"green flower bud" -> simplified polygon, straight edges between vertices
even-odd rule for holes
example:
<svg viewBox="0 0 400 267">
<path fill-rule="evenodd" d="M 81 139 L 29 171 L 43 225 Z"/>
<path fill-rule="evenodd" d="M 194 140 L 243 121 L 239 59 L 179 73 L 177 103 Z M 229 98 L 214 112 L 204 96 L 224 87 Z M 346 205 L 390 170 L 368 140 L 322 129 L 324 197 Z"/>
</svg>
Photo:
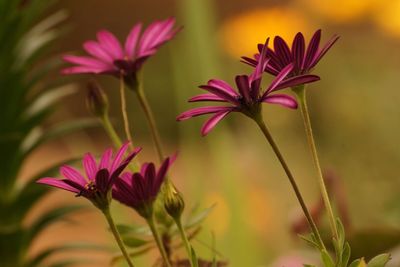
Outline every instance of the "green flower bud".
<svg viewBox="0 0 400 267">
<path fill-rule="evenodd" d="M 96 82 L 92 81 L 91 81 L 87 84 L 88 92 L 86 102 L 88 110 L 95 116 L 98 117 L 104 117 L 108 112 L 108 100 L 107 96 L 101 88 Z"/>
<path fill-rule="evenodd" d="M 176 220 L 179 220 L 184 209 L 185 204 L 181 193 L 175 188 L 173 184 L 169 183 L 165 185 L 164 204 L 165 209 L 170 216 Z"/>
</svg>

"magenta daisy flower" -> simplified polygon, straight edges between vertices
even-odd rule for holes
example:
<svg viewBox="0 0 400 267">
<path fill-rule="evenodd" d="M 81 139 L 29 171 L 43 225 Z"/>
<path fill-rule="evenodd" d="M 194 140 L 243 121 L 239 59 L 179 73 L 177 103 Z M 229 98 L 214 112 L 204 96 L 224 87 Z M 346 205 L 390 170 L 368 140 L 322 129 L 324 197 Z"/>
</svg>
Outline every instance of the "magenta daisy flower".
<svg viewBox="0 0 400 267">
<path fill-rule="evenodd" d="M 160 46 L 173 38 L 180 29 L 173 29 L 175 22 L 175 18 L 170 18 L 163 21 L 156 21 L 151 24 L 141 33 L 142 24 L 138 23 L 132 28 L 127 38 L 123 47 L 116 37 L 110 32 L 106 30 L 102 30 L 97 33 L 97 41 L 88 41 L 83 44 L 83 49 L 91 56 L 82 56 L 66 55 L 62 58 L 66 61 L 76 65 L 62 70 L 62 74 L 79 74 L 83 73 L 104 74 L 109 74 L 119 77 L 121 74 L 129 85 L 135 82 L 137 72 L 141 67 L 144 61 L 149 57 L 155 54 Z"/>
<path fill-rule="evenodd" d="M 214 114 L 210 119 L 206 121 L 201 130 L 203 136 L 207 135 L 215 126 L 215 125 L 231 112 L 240 112 L 254 119 L 260 112 L 262 103 L 280 104 L 285 107 L 294 109 L 297 108 L 297 102 L 293 97 L 283 94 L 272 94 L 278 90 L 289 87 L 312 82 L 320 78 L 314 75 L 302 75 L 283 81 L 293 69 L 295 65 L 291 64 L 284 67 L 270 84 L 264 91 L 261 88 L 261 80 L 263 71 L 271 60 L 267 56 L 267 50 L 263 48 L 256 64 L 254 72 L 250 75 L 240 75 L 236 76 L 236 83 L 237 91 L 230 85 L 224 81 L 215 79 L 209 80 L 207 84 L 199 87 L 202 89 L 208 91 L 208 93 L 198 95 L 189 99 L 189 102 L 210 101 L 217 102 L 221 102 L 229 104 L 228 106 L 210 106 L 194 108 L 183 113 L 177 117 L 178 122 L 184 120 L 194 117 L 207 114 Z M 268 39 L 263 47 L 267 48 Z"/>
<path fill-rule="evenodd" d="M 112 193 L 113 198 L 126 205 L 136 210 L 139 214 L 145 218 L 149 218 L 152 214 L 153 203 L 155 200 L 165 179 L 167 171 L 175 159 L 175 157 L 168 157 L 163 162 L 158 170 L 156 170 L 154 163 L 144 163 L 141 168 L 140 172 L 131 173 L 127 172 L 123 173 L 120 178 L 115 181 Z"/>
<path fill-rule="evenodd" d="M 50 177 L 40 178 L 37 183 L 48 185 L 76 193 L 76 196 L 82 196 L 92 201 L 95 205 L 101 209 L 107 207 L 111 199 L 111 189 L 114 183 L 117 178 L 135 156 L 140 152 L 141 148 L 137 148 L 124 159 L 124 155 L 128 148 L 129 143 L 125 143 L 119 150 L 112 160 L 112 149 L 107 149 L 103 154 L 98 165 L 95 159 L 91 153 L 85 154 L 82 161 L 85 172 L 85 176 L 71 166 L 65 165 L 60 168 L 60 174 L 65 177 L 61 179 Z"/>
<path fill-rule="evenodd" d="M 339 36 L 335 35 L 320 49 L 321 31 L 319 28 L 313 35 L 306 50 L 305 39 L 302 33 L 299 32 L 295 37 L 290 50 L 289 45 L 279 36 L 274 37 L 274 50 L 268 48 L 267 54 L 270 59 L 264 71 L 276 76 L 288 65 L 292 63 L 294 66 L 290 73 L 287 76 L 288 78 L 304 74 L 309 74 L 316 65 L 332 46 L 338 40 Z M 254 58 L 242 57 L 243 62 L 255 67 L 261 55 L 257 53 Z M 259 43 L 258 47 L 259 53 L 263 50 L 263 45 Z"/>
</svg>

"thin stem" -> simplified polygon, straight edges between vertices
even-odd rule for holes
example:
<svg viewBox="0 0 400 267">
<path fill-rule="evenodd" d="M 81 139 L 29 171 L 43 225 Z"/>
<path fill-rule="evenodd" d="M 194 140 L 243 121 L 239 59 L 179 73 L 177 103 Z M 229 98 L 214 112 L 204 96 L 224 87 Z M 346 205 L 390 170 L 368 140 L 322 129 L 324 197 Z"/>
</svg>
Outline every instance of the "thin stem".
<svg viewBox="0 0 400 267">
<path fill-rule="evenodd" d="M 139 83 L 137 90 L 135 90 L 139 102 L 142 109 L 144 113 L 150 129 L 154 145 L 160 161 L 161 163 L 164 159 L 164 157 L 162 149 L 161 140 L 155 119 L 151 108 L 148 102 L 145 94 L 143 88 L 142 83 L 140 80 Z"/>
<path fill-rule="evenodd" d="M 182 225 L 181 220 L 182 219 L 178 218 L 174 220 L 177 226 L 181 236 L 183 242 L 192 267 L 199 265 L 194 262 L 195 259 L 193 259 L 191 246 L 186 233 Z"/>
<path fill-rule="evenodd" d="M 101 121 L 106 132 L 114 144 L 114 145 L 117 149 L 121 147 L 122 146 L 122 142 L 120 138 L 116 132 L 115 129 L 110 121 L 108 114 L 105 114 L 101 119 Z"/>
<path fill-rule="evenodd" d="M 279 149 L 273 138 L 270 133 L 261 116 L 254 119 L 263 133 L 275 153 L 283 168 L 291 184 L 300 205 L 311 229 L 321 248 L 325 251 L 325 246 L 318 230 L 315 223 L 310 214 L 303 198 L 296 182 L 290 170 Z"/>
<path fill-rule="evenodd" d="M 312 156 L 314 164 L 318 174 L 318 182 L 324 203 L 326 210 L 327 210 L 331 229 L 333 237 L 337 239 L 338 237 L 338 232 L 336 223 L 328 193 L 324 180 L 319 160 L 315 143 L 310 119 L 306 99 L 305 89 L 304 86 L 295 91 L 298 97 L 300 105 L 303 121 L 309 146 Z"/>
<path fill-rule="evenodd" d="M 130 147 L 132 151 L 134 149 L 133 142 L 133 141 L 130 130 L 129 121 L 127 113 L 126 97 L 125 93 L 124 82 L 122 76 L 120 78 L 120 89 L 121 107 L 121 111 L 123 118 L 124 124 L 124 128 L 127 139 L 130 141 Z"/>
<path fill-rule="evenodd" d="M 152 213 L 152 214 L 147 220 L 147 222 L 150 228 L 155 239 L 157 245 L 165 264 L 166 264 L 167 267 L 172 267 L 171 263 L 170 262 L 160 235 L 156 226 L 155 223 L 154 213 Z"/>
<path fill-rule="evenodd" d="M 120 235 L 117 229 L 110 212 L 109 208 L 105 208 L 107 209 L 102 210 L 106 218 L 112 232 L 116 241 L 117 241 L 119 247 L 128 264 L 130 267 L 134 267 L 134 266 L 125 247 Z"/>
</svg>

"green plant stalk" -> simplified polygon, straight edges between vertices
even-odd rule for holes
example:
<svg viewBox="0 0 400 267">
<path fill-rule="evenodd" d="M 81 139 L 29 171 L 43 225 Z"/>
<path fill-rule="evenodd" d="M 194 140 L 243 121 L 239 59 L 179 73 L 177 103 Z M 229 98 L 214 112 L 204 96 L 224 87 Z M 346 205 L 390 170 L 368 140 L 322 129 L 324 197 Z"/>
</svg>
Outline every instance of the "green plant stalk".
<svg viewBox="0 0 400 267">
<path fill-rule="evenodd" d="M 165 263 L 167 267 L 172 267 L 172 266 L 170 262 L 160 235 L 158 230 L 155 224 L 155 221 L 154 212 L 152 212 L 151 217 L 150 215 L 148 219 L 147 217 L 147 222 L 151 230 L 155 240 L 158 248 Z"/>
<path fill-rule="evenodd" d="M 112 217 L 110 211 L 109 207 L 106 208 L 102 210 L 102 211 L 106 218 L 111 230 L 118 245 L 124 257 L 125 257 L 126 261 L 130 267 L 134 267 L 134 265 L 131 260 L 123 242 L 119 233 Z"/>
<path fill-rule="evenodd" d="M 327 190 L 324 180 L 319 160 L 315 143 L 310 119 L 306 99 L 305 87 L 304 86 L 298 87 L 294 90 L 298 97 L 299 102 L 304 125 L 309 146 L 314 164 L 318 174 L 318 182 L 323 200 L 325 207 L 327 211 L 331 230 L 332 234 L 334 238 L 338 239 L 338 232 L 336 223 L 334 215 Z"/>
<path fill-rule="evenodd" d="M 321 249 L 322 250 L 326 250 L 325 246 L 322 240 L 321 236 L 311 215 L 310 214 L 303 198 L 296 182 L 290 170 L 279 149 L 268 129 L 263 120 L 261 113 L 260 115 L 255 117 L 254 119 L 257 124 L 263 133 L 273 150 L 281 164 L 291 184 L 296 196 L 311 229 Z"/>
<path fill-rule="evenodd" d="M 117 149 L 121 147 L 122 146 L 122 142 L 120 138 L 116 132 L 111 122 L 108 114 L 104 114 L 106 115 L 102 116 L 101 121 L 105 130 L 107 134 L 110 138 L 114 145 Z"/>
<path fill-rule="evenodd" d="M 174 220 L 177 226 L 181 236 L 181 238 L 183 242 L 189 259 L 192 267 L 198 266 L 199 265 L 195 263 L 194 260 L 192 256 L 192 251 L 191 246 L 186 233 L 182 225 L 181 219 L 180 217 L 176 219 L 174 217 Z"/>
<path fill-rule="evenodd" d="M 136 94 L 141 107 L 143 112 L 144 113 L 149 126 L 153 141 L 155 148 L 159 158 L 159 160 L 161 163 L 164 159 L 164 153 L 163 155 L 161 140 L 157 126 L 152 110 L 149 104 L 143 89 L 142 81 L 139 81 L 138 87 L 135 91 Z"/>
<path fill-rule="evenodd" d="M 130 141 L 130 145 L 129 145 L 132 151 L 134 148 L 133 141 L 130 129 L 129 120 L 127 112 L 126 98 L 125 89 L 125 84 L 122 76 L 121 74 L 120 81 L 120 95 L 121 107 L 121 111 L 124 123 L 124 128 L 127 139 Z"/>
</svg>

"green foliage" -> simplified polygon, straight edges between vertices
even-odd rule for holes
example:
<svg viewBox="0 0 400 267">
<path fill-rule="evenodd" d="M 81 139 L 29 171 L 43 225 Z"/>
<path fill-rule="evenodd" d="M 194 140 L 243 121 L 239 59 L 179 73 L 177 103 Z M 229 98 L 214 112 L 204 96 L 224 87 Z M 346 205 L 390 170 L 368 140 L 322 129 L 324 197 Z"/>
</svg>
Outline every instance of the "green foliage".
<svg viewBox="0 0 400 267">
<path fill-rule="evenodd" d="M 40 177 L 53 175 L 57 168 L 54 166 L 37 174 L 33 174 L 27 182 L 22 183 L 18 179 L 21 169 L 29 155 L 42 144 L 57 137 L 83 128 L 96 126 L 96 122 L 87 119 L 58 124 L 48 129 L 43 129 L 41 124 L 54 109 L 57 102 L 66 96 L 74 93 L 75 89 L 71 85 L 57 86 L 50 86 L 49 75 L 60 64 L 56 61 L 44 60 L 51 44 L 63 33 L 57 25 L 66 19 L 66 13 L 62 11 L 53 14 L 41 20 L 41 17 L 55 1 L 30 0 L 32 1 L 9 0 L 0 2 L 0 98 L 2 102 L 0 106 L 0 172 L 0 251 L 1 265 L 5 267 L 68 266 L 74 264 L 76 260 L 57 262 L 52 265 L 46 265 L 47 258 L 53 254 L 66 249 L 71 249 L 71 246 L 62 246 L 45 250 L 30 258 L 27 254 L 28 247 L 46 227 L 61 219 L 66 215 L 82 208 L 69 205 L 52 209 L 39 216 L 31 225 L 25 226 L 22 222 L 32 207 L 49 192 L 49 187 L 36 185 L 35 181 Z"/>
</svg>

